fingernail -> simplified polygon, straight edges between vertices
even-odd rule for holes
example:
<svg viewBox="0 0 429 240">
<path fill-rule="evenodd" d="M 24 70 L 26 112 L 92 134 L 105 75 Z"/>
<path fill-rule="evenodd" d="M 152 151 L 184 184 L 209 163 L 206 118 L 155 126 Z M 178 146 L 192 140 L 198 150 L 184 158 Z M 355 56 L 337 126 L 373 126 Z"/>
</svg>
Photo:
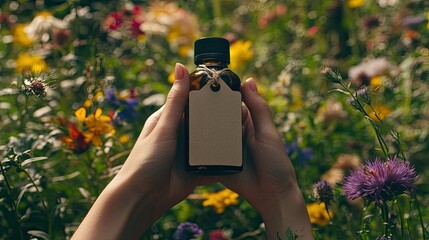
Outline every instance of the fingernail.
<svg viewBox="0 0 429 240">
<path fill-rule="evenodd" d="M 246 84 L 248 84 L 251 91 L 256 92 L 257 92 L 257 87 L 255 82 L 253 78 L 250 78 L 246 80 Z"/>
<path fill-rule="evenodd" d="M 175 68 L 174 76 L 175 74 L 175 80 L 180 80 L 184 78 L 184 66 L 182 64 L 178 63 L 176 63 Z"/>
</svg>

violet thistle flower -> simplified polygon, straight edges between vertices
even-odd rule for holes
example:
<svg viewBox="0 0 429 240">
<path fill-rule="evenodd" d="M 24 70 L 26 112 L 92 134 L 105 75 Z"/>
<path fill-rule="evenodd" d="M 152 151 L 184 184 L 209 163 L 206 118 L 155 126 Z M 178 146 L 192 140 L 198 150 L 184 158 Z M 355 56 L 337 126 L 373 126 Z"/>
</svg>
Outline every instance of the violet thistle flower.
<svg viewBox="0 0 429 240">
<path fill-rule="evenodd" d="M 365 166 L 360 166 L 357 170 L 353 172 L 347 177 L 344 180 L 343 190 L 346 196 L 349 200 L 353 200 L 359 197 L 362 197 L 375 202 L 377 206 L 382 206 L 386 201 L 390 201 L 396 196 L 404 193 L 409 194 L 415 189 L 414 183 L 417 181 L 418 177 L 413 166 L 407 161 L 403 161 L 395 157 L 389 157 L 386 163 L 377 158 L 372 162 L 367 162 Z"/>
<path fill-rule="evenodd" d="M 179 224 L 173 237 L 174 240 L 186 240 L 200 236 L 203 232 L 199 227 L 197 224 L 189 222 L 186 222 Z"/>
<path fill-rule="evenodd" d="M 314 185 L 313 193 L 314 197 L 320 201 L 320 202 L 324 202 L 327 205 L 329 205 L 329 202 L 333 200 L 333 192 L 332 188 L 329 183 L 325 180 L 321 180 Z"/>
<path fill-rule="evenodd" d="M 361 100 L 367 104 L 371 104 L 371 101 L 368 90 L 368 87 L 364 86 L 363 87 L 357 90 L 356 93 L 355 92 L 357 98 L 361 99 L 363 99 Z"/>
</svg>

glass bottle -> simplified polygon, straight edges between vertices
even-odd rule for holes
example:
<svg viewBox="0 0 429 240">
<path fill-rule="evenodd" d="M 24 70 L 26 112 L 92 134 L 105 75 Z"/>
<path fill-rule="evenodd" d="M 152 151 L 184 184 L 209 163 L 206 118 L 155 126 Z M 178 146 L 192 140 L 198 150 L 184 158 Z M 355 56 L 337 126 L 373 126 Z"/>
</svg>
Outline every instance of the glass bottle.
<svg viewBox="0 0 429 240">
<path fill-rule="evenodd" d="M 196 40 L 194 46 L 194 62 L 198 69 L 196 70 L 190 73 L 190 91 L 197 91 L 204 87 L 210 80 L 207 74 L 200 74 L 198 68 L 203 65 L 208 68 L 219 72 L 219 78 L 225 82 L 231 89 L 231 90 L 240 92 L 241 85 L 240 78 L 232 71 L 227 67 L 230 62 L 230 56 L 229 41 L 223 38 L 217 37 L 207 37 Z M 190 164 L 189 159 L 189 113 L 188 108 L 185 111 L 185 127 L 186 145 L 186 167 L 189 172 L 202 175 L 221 175 L 237 173 L 242 170 L 242 163 L 240 166 L 224 165 L 194 165 Z M 215 92 L 219 90 L 220 85 L 212 82 L 211 90 Z"/>
</svg>

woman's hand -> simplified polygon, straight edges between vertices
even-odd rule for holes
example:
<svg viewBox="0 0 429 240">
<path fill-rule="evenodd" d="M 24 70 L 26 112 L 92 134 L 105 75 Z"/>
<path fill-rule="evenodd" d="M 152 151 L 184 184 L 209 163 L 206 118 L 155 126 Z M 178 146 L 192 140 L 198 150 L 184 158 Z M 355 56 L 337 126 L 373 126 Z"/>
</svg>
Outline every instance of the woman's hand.
<svg viewBox="0 0 429 240">
<path fill-rule="evenodd" d="M 191 175 L 186 172 L 183 156 L 183 137 L 179 130 L 183 129 L 182 122 L 183 113 L 187 103 L 190 83 L 188 71 L 182 64 L 176 64 L 175 71 L 175 79 L 164 106 L 148 118 L 135 145 L 120 171 L 104 190 L 97 200 L 73 237 L 75 239 L 137 239 L 167 210 L 187 197 L 197 185 L 201 185 L 216 182 L 219 178 Z"/>
<path fill-rule="evenodd" d="M 237 174 L 223 177 L 221 181 L 225 186 L 238 193 L 250 203 L 262 216 L 264 220 L 267 232 L 267 239 L 277 239 L 277 235 L 284 236 L 288 228 L 301 237 L 298 239 L 312 239 L 311 225 L 310 225 L 304 201 L 297 182 L 293 167 L 287 155 L 281 138 L 273 122 L 269 108 L 265 100 L 259 96 L 254 79 L 249 79 L 242 85 L 242 92 L 244 97 L 244 101 L 247 107 L 243 107 L 243 123 L 245 131 L 244 138 L 246 148 L 243 172 Z"/>
</svg>

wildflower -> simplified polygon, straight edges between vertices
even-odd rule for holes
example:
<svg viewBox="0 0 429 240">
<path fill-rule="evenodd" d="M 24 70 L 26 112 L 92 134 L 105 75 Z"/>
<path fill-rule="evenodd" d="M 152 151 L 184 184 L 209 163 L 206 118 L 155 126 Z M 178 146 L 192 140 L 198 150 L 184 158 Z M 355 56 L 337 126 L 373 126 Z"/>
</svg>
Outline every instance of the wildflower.
<svg viewBox="0 0 429 240">
<path fill-rule="evenodd" d="M 384 8 L 388 7 L 392 7 L 396 5 L 399 1 L 397 0 L 378 0 L 378 3 L 380 7 Z"/>
<path fill-rule="evenodd" d="M 285 147 L 286 151 L 291 158 L 294 157 L 296 157 L 301 164 L 304 165 L 305 161 L 313 158 L 313 154 L 311 148 L 306 147 L 308 148 L 301 149 L 296 142 L 291 143 L 293 144 L 285 144 Z"/>
<path fill-rule="evenodd" d="M 47 71 L 47 65 L 45 61 L 41 56 L 37 55 L 32 55 L 24 53 L 20 53 L 17 58 L 16 61 L 16 66 L 15 71 L 18 73 L 24 73 L 28 71 L 31 73 L 36 74 Z"/>
<path fill-rule="evenodd" d="M 389 107 L 390 106 L 378 104 L 371 107 L 367 107 L 367 111 L 370 118 L 374 121 L 379 122 L 384 120 L 387 116 L 391 114 L 393 110 Z"/>
<path fill-rule="evenodd" d="M 326 66 L 324 66 L 323 68 L 322 66 L 321 72 L 322 76 L 327 80 L 333 83 L 341 83 L 342 81 L 342 77 L 340 73 L 339 75 L 339 72 L 335 70 L 330 67 Z"/>
<path fill-rule="evenodd" d="M 114 89 L 108 89 L 105 94 L 106 95 L 105 100 L 108 104 L 114 108 L 115 108 L 115 110 L 112 116 L 113 116 L 115 120 L 120 120 L 118 121 L 127 120 L 131 120 L 135 118 L 137 113 L 135 109 L 138 104 L 141 101 L 135 96 L 134 89 L 130 89 L 126 94 L 126 95 L 120 98 L 117 97 L 115 92 Z"/>
<path fill-rule="evenodd" d="M 253 52 L 251 49 L 252 44 L 251 41 L 247 41 L 237 40 L 230 45 L 230 68 L 234 70 L 235 69 L 239 69 L 240 66 L 242 66 L 253 58 Z"/>
<path fill-rule="evenodd" d="M 217 229 L 212 231 L 211 231 L 209 235 L 209 240 L 223 240 L 227 238 L 224 238 L 222 229 Z"/>
<path fill-rule="evenodd" d="M 79 108 L 75 113 L 78 120 L 82 123 L 89 129 L 83 133 L 86 143 L 92 142 L 96 146 L 102 146 L 101 134 L 105 134 L 114 133 L 114 129 L 110 117 L 102 114 L 102 110 L 99 108 L 94 112 L 96 113 L 86 116 L 86 108 Z"/>
<path fill-rule="evenodd" d="M 130 136 L 128 134 L 124 134 L 122 135 L 118 138 L 118 141 L 121 143 L 128 143 L 130 140 Z"/>
<path fill-rule="evenodd" d="M 317 120 L 323 122 L 323 123 L 328 124 L 332 122 L 336 122 L 344 120 L 347 118 L 347 113 L 344 111 L 343 106 L 341 103 L 331 98 L 329 98 L 326 103 L 326 104 L 322 105 L 317 111 Z"/>
<path fill-rule="evenodd" d="M 67 125 L 68 135 L 61 138 L 62 142 L 71 150 L 76 153 L 81 153 L 87 150 L 90 144 L 85 141 L 85 137 L 82 132 L 78 129 L 77 125 L 73 123 L 67 123 Z"/>
<path fill-rule="evenodd" d="M 123 13 L 119 12 L 111 12 L 108 16 L 104 21 L 103 24 L 107 26 L 109 30 L 116 30 L 122 25 L 123 21 Z"/>
<path fill-rule="evenodd" d="M 332 188 L 327 181 L 323 180 L 321 180 L 314 185 L 313 193 L 314 197 L 320 201 L 321 202 L 323 202 L 328 205 L 331 200 L 333 200 L 333 192 Z"/>
<path fill-rule="evenodd" d="M 14 39 L 13 39 L 16 44 L 26 47 L 30 46 L 33 42 L 32 39 L 30 39 L 24 31 L 24 28 L 27 26 L 24 24 L 19 24 L 15 25 L 12 31 L 12 32 Z"/>
<path fill-rule="evenodd" d="M 46 82 L 46 78 L 40 76 L 38 77 L 31 77 L 30 79 L 26 79 L 23 81 L 23 85 L 21 91 L 27 94 L 32 95 L 39 97 L 45 97 L 47 93 L 48 84 Z"/>
<path fill-rule="evenodd" d="M 223 213 L 226 207 L 231 205 L 235 205 L 238 204 L 238 199 L 239 195 L 236 193 L 232 191 L 227 188 L 225 188 L 225 189 L 215 193 L 207 193 L 203 194 L 203 198 L 207 199 L 203 201 L 203 206 L 205 207 L 209 206 L 213 206 L 218 214 Z"/>
<path fill-rule="evenodd" d="M 266 27 L 277 18 L 283 16 L 287 11 L 287 6 L 283 4 L 278 4 L 274 9 L 270 9 L 262 13 L 260 17 L 259 16 L 258 24 L 260 28 L 264 28 Z"/>
<path fill-rule="evenodd" d="M 157 1 L 152 3 L 149 7 L 149 11 L 147 12 L 145 21 L 140 25 L 140 30 L 147 34 L 152 35 L 165 35 L 169 32 L 169 27 L 174 23 L 176 14 L 179 9 L 176 4 L 177 3 L 172 2 L 168 3 Z"/>
<path fill-rule="evenodd" d="M 384 202 L 391 200 L 396 196 L 405 193 L 409 194 L 415 187 L 414 184 L 417 181 L 418 177 L 413 166 L 407 161 L 400 160 L 395 157 L 389 157 L 388 162 L 383 162 L 377 157 L 373 162 L 369 161 L 366 165 L 360 167 L 344 179 L 343 191 L 349 200 L 353 200 L 359 197 L 365 198 L 372 202 L 373 201 L 379 206 Z"/>
<path fill-rule="evenodd" d="M 385 75 L 391 66 L 389 62 L 384 58 L 378 58 L 374 59 L 370 59 L 350 68 L 348 74 L 350 79 L 356 86 L 369 85 L 370 83 L 371 78 L 375 77 L 376 76 L 381 76 Z"/>
<path fill-rule="evenodd" d="M 199 227 L 197 224 L 189 222 L 184 222 L 179 225 L 176 230 L 173 237 L 174 240 L 186 240 L 200 236 L 203 232 Z"/>
<path fill-rule="evenodd" d="M 43 42 L 48 42 L 50 37 L 49 34 L 55 29 L 67 29 L 68 23 L 53 16 L 50 12 L 42 11 L 37 14 L 30 24 L 27 25 L 24 29 L 24 31 L 30 39 L 35 40 L 40 40 Z"/>
<path fill-rule="evenodd" d="M 410 27 L 421 24 L 422 23 L 426 20 L 425 19 L 423 16 L 409 16 L 402 19 L 401 20 L 402 25 L 406 27 Z"/>
<path fill-rule="evenodd" d="M 306 205 L 307 210 L 310 220 L 311 224 L 316 224 L 320 226 L 325 226 L 329 223 L 330 219 L 333 214 L 332 210 L 327 210 L 326 206 L 327 205 L 323 202 L 319 203 L 311 203 Z"/>
<path fill-rule="evenodd" d="M 71 31 L 67 29 L 54 29 L 53 33 L 54 35 L 53 39 L 55 44 L 61 46 L 65 44 L 69 40 L 71 35 Z"/>
<path fill-rule="evenodd" d="M 380 76 L 375 76 L 371 78 L 370 81 L 369 85 L 374 89 L 376 89 L 381 86 L 382 86 L 382 77 Z"/>
<path fill-rule="evenodd" d="M 364 28 L 369 29 L 380 26 L 380 17 L 376 16 L 369 16 L 364 19 L 364 23 L 363 24 Z"/>
<path fill-rule="evenodd" d="M 358 8 L 363 6 L 365 2 L 364 0 L 347 0 L 347 3 L 348 7 L 354 9 L 354 8 Z"/>
<path fill-rule="evenodd" d="M 337 159 L 335 163 L 332 166 L 321 178 L 321 179 L 326 181 L 333 187 L 338 183 L 340 183 L 343 178 L 343 176 L 349 172 L 350 170 L 354 170 L 358 168 L 360 162 L 361 162 L 360 158 L 356 155 L 348 154 L 341 154 Z"/>
</svg>

